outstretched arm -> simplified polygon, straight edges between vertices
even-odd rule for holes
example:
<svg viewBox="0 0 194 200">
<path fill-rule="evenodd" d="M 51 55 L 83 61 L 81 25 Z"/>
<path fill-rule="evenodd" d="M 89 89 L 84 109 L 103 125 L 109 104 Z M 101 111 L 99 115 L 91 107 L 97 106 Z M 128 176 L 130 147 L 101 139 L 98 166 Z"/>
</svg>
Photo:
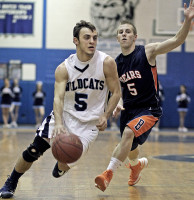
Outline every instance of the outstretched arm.
<svg viewBox="0 0 194 200">
<path fill-rule="evenodd" d="M 180 29 L 175 36 L 163 42 L 159 43 L 152 43 L 145 46 L 146 53 L 148 60 L 150 64 L 155 64 L 155 60 L 156 56 L 160 54 L 164 54 L 169 52 L 182 44 L 183 44 L 188 34 L 191 24 L 191 22 L 194 17 L 194 9 L 193 0 L 190 0 L 190 3 L 188 7 L 187 6 L 185 2 L 184 5 L 184 13 L 185 19 Z"/>
</svg>

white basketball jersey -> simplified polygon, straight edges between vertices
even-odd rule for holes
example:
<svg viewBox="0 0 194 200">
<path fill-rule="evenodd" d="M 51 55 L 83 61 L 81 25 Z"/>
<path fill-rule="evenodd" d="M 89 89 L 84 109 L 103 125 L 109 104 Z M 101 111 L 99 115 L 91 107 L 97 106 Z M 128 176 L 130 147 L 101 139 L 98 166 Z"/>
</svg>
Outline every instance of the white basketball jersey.
<svg viewBox="0 0 194 200">
<path fill-rule="evenodd" d="M 64 103 L 64 115 L 66 111 L 83 122 L 87 122 L 93 120 L 98 120 L 100 115 L 104 112 L 107 100 L 108 89 L 103 70 L 103 63 L 105 59 L 108 55 L 102 52 L 96 50 L 96 51 L 92 59 L 86 62 L 82 62 L 78 59 L 76 54 L 70 55 L 65 61 L 65 65 L 68 72 L 68 76 L 69 78 L 67 83 L 65 96 Z"/>
</svg>

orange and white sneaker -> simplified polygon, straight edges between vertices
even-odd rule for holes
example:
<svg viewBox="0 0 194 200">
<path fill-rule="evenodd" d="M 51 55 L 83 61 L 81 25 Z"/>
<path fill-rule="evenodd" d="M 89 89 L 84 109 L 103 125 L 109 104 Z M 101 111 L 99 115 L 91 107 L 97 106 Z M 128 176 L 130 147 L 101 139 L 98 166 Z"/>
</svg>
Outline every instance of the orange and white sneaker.
<svg viewBox="0 0 194 200">
<path fill-rule="evenodd" d="M 113 176 L 113 171 L 111 170 L 107 170 L 105 171 L 100 175 L 98 175 L 95 179 L 95 184 L 96 182 L 95 186 L 99 189 L 104 192 L 108 186 Z"/>
<path fill-rule="evenodd" d="M 139 163 L 137 165 L 133 166 L 132 167 L 129 163 L 129 167 L 131 170 L 130 176 L 129 178 L 128 185 L 131 186 L 135 185 L 140 179 L 141 178 L 141 174 L 140 172 L 145 168 L 143 167 L 147 167 L 148 163 L 148 162 L 147 158 L 143 157 L 144 158 L 139 159 Z"/>
</svg>

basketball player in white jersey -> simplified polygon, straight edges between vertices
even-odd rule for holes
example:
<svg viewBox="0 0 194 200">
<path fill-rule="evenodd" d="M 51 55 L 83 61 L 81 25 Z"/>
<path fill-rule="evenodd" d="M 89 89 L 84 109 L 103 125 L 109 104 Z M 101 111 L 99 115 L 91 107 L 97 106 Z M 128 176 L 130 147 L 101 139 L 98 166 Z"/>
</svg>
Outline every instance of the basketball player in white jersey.
<svg viewBox="0 0 194 200">
<path fill-rule="evenodd" d="M 59 134 L 67 134 L 72 133 L 78 135 L 83 145 L 83 151 L 82 156 L 87 152 L 91 145 L 96 139 L 99 131 L 103 131 L 107 126 L 107 121 L 115 108 L 121 96 L 120 84 L 118 79 L 117 68 L 114 59 L 102 52 L 96 50 L 97 40 L 98 35 L 95 27 L 90 22 L 81 21 L 74 26 L 73 37 L 73 41 L 76 46 L 76 54 L 71 55 L 62 63 L 57 68 L 55 74 L 54 108 L 50 115 L 44 120 L 41 126 L 37 129 L 36 136 L 32 144 L 26 149 L 18 160 L 10 176 L 0 190 L 0 198 L 9 198 L 13 196 L 19 179 L 46 150 L 50 148 L 52 138 Z M 57 178 L 61 176 L 73 166 L 77 164 L 77 162 L 70 164 L 64 164 L 57 162 L 53 171 L 53 176 Z M 106 107 L 108 89 L 112 94 Z"/>
</svg>

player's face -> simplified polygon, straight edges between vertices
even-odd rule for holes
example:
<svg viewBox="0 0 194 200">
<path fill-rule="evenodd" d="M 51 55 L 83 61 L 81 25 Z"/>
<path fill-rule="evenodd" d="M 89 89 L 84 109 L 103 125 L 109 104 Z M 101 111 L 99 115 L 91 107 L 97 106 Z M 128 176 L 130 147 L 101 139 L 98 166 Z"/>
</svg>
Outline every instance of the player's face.
<svg viewBox="0 0 194 200">
<path fill-rule="evenodd" d="M 19 83 L 18 79 L 14 79 L 14 85 L 18 85 L 18 81 Z"/>
<path fill-rule="evenodd" d="M 181 93 L 185 93 L 186 92 L 186 88 L 182 85 L 181 84 L 180 89 Z"/>
<path fill-rule="evenodd" d="M 97 39 L 98 35 L 97 36 L 97 32 L 95 29 L 93 32 L 89 29 L 87 28 L 83 28 L 80 30 L 79 39 L 78 41 L 76 37 L 76 40 L 74 41 L 77 46 L 77 50 L 78 48 L 81 52 L 79 53 L 84 53 L 90 56 L 93 56 L 95 52 L 97 43 Z"/>
<path fill-rule="evenodd" d="M 4 81 L 4 85 L 7 87 L 11 86 L 10 85 L 9 79 L 6 78 Z"/>
<path fill-rule="evenodd" d="M 37 90 L 39 90 L 39 92 L 42 88 L 42 84 L 37 83 Z"/>
<path fill-rule="evenodd" d="M 124 48 L 129 48 L 133 45 L 131 44 L 134 44 L 137 38 L 137 34 L 136 36 L 133 31 L 133 26 L 129 24 L 122 24 L 124 25 L 120 25 L 118 28 L 117 33 L 117 39 L 120 44 L 121 47 Z"/>
</svg>

